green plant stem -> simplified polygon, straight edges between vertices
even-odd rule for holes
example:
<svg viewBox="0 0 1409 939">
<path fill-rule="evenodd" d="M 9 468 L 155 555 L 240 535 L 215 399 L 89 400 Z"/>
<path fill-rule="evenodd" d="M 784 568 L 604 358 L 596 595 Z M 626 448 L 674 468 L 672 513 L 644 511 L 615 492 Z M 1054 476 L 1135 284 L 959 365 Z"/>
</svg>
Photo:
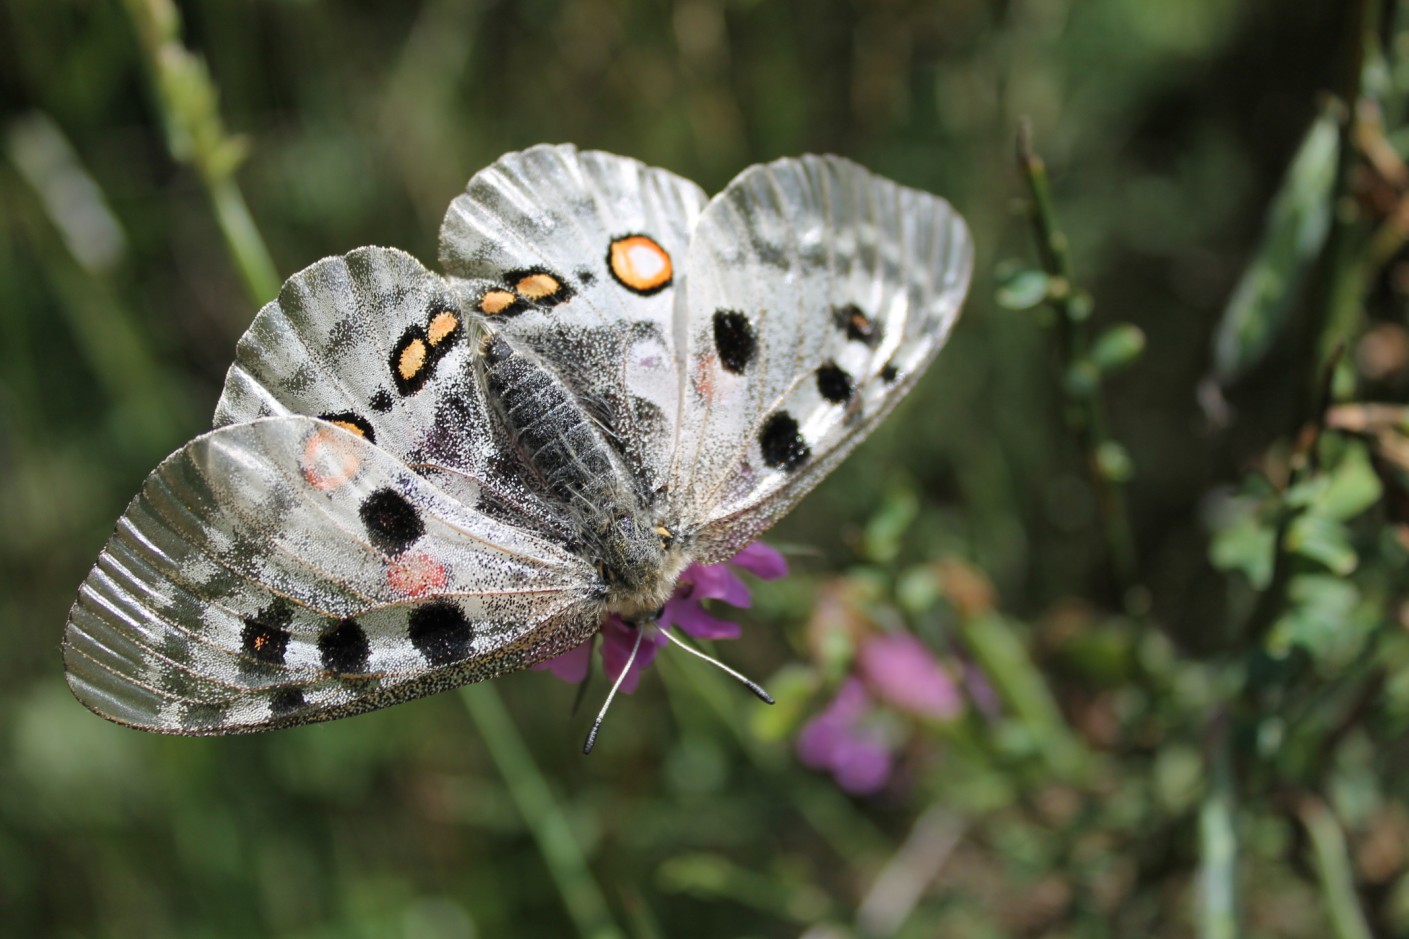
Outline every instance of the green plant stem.
<svg viewBox="0 0 1409 939">
<path fill-rule="evenodd" d="M 254 223 L 240 189 L 229 175 L 207 182 L 207 190 L 223 237 L 234 259 L 248 296 L 257 307 L 277 297 L 281 280 L 264 243 Z"/>
<path fill-rule="evenodd" d="M 1338 821 L 1320 799 L 1308 797 L 1301 802 L 1298 814 L 1309 835 L 1316 869 L 1328 917 L 1336 939 L 1371 939 L 1372 933 L 1360 908 L 1344 834 Z"/>
<path fill-rule="evenodd" d="M 1029 189 L 1034 236 L 1040 261 L 1049 278 L 1048 303 L 1056 314 L 1060 356 L 1065 378 L 1078 369 L 1091 369 L 1089 327 L 1092 310 L 1089 298 L 1077 289 L 1067 239 L 1058 224 L 1044 161 L 1033 151 L 1030 126 L 1025 121 L 1019 126 L 1017 149 L 1018 162 Z M 1083 450 L 1096 495 L 1113 572 L 1123 597 L 1128 600 L 1136 581 L 1136 547 L 1122 483 L 1107 471 L 1100 454 L 1115 445 L 1107 425 L 1099 381 L 1094 379 L 1086 390 L 1079 390 L 1072 381 L 1063 380 L 1062 387 L 1068 403 L 1068 418 Z"/>
<path fill-rule="evenodd" d="M 1290 505 L 1281 499 L 1273 541 L 1273 567 L 1267 587 L 1262 590 L 1242 632 L 1248 648 L 1255 650 L 1259 648 L 1286 605 L 1286 595 L 1294 569 L 1294 558 L 1286 543 L 1293 524 L 1305 511 L 1305 506 Z M 1325 416 L 1333 401 L 1335 373 L 1344 351 L 1344 344 L 1338 344 L 1332 351 L 1320 372 L 1309 432 L 1294 457 L 1290 474 L 1284 493 L 1294 490 L 1311 475 L 1320 472 L 1320 439 L 1325 427 Z M 1245 696 L 1251 693 L 1251 682 L 1245 686 Z"/>
<path fill-rule="evenodd" d="M 1326 264 L 1312 307 L 1320 317 L 1315 352 L 1317 369 L 1327 360 L 1337 346 L 1350 340 L 1361 318 L 1360 303 L 1366 287 L 1372 251 L 1367 251 L 1366 235 L 1361 229 L 1360 212 L 1352 197 L 1352 180 L 1357 161 L 1364 67 L 1367 48 L 1376 40 L 1375 27 L 1379 20 L 1377 0 L 1356 0 L 1351 7 L 1351 54 L 1345 68 L 1340 96 L 1342 107 L 1331 109 L 1340 122 L 1336 173 L 1331 196 L 1331 225 L 1326 244 Z"/>
<path fill-rule="evenodd" d="M 1221 713 L 1215 716 L 1207 750 L 1208 788 L 1199 813 L 1201 902 L 1198 927 L 1200 939 L 1235 939 L 1239 935 L 1237 907 L 1237 873 L 1238 843 L 1236 827 L 1236 797 L 1232 759 L 1226 715 Z"/>
<path fill-rule="evenodd" d="M 492 685 L 481 683 L 460 688 L 460 694 L 530 832 L 534 838 L 580 935 L 588 939 L 619 939 L 624 935 L 612 919 L 605 899 L 589 870 L 587 860 L 546 780 L 539 771 Z"/>
<path fill-rule="evenodd" d="M 227 134 L 220 119 L 217 93 L 202 61 L 182 45 L 180 16 L 171 0 L 126 0 L 125 6 L 139 42 L 155 101 L 166 129 L 168 148 L 174 159 L 195 169 L 206 191 L 218 225 L 250 299 L 258 306 L 276 296 L 281 280 L 265 244 L 253 222 L 243 196 L 232 176 L 243 154 L 243 141 Z"/>
</svg>

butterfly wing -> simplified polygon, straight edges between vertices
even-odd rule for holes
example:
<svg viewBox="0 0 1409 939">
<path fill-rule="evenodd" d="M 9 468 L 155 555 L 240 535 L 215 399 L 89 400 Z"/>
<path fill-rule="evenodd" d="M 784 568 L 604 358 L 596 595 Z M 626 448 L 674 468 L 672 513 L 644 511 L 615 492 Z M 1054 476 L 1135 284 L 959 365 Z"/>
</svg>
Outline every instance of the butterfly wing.
<svg viewBox="0 0 1409 939">
<path fill-rule="evenodd" d="M 267 416 L 298 414 L 324 418 L 367 438 L 465 504 L 507 522 L 569 539 L 573 532 L 571 520 L 533 485 L 534 475 L 523 472 L 512 443 L 489 403 L 474 362 L 479 325 L 462 311 L 460 298 L 447 282 L 404 251 L 366 246 L 343 256 L 325 258 L 287 280 L 277 299 L 264 307 L 241 340 L 214 417 L 217 427 Z"/>
<path fill-rule="evenodd" d="M 707 562 L 729 557 L 785 513 L 867 435 L 911 387 L 948 338 L 970 278 L 973 246 L 964 222 L 945 200 L 886 181 L 846 159 L 809 156 L 749 168 L 708 204 L 695 227 L 688 257 L 689 282 L 676 304 L 686 338 L 686 387 L 680 423 L 691 430 L 674 454 L 668 489 L 684 530 L 694 532 L 694 556 Z"/>
<path fill-rule="evenodd" d="M 681 287 L 690 232 L 706 199 L 695 183 L 631 159 L 564 146 L 542 146 L 507 155 L 473 177 L 450 207 L 441 230 L 441 263 L 465 298 L 465 308 L 495 321 L 497 328 L 535 350 L 558 372 L 626 456 L 643 496 L 650 496 L 663 487 L 678 431 L 683 336 L 676 331 L 675 298 Z"/>
<path fill-rule="evenodd" d="M 69 682 L 78 699 L 107 718 L 146 729 L 181 734 L 240 733 L 345 716 L 520 668 L 583 642 L 599 625 L 601 612 L 593 570 L 553 541 L 472 510 L 357 433 L 308 417 L 277 417 L 230 425 L 199 437 L 156 468 L 125 513 L 72 607 L 63 647 Z"/>
</svg>

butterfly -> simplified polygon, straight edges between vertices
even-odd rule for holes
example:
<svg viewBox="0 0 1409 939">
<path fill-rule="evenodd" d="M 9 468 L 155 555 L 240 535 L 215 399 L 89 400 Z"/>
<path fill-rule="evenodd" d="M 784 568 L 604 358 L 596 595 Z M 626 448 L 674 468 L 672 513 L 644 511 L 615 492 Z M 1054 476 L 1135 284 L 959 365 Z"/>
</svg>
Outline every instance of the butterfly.
<svg viewBox="0 0 1409 939">
<path fill-rule="evenodd" d="M 629 158 L 547 144 L 507 155 L 474 176 L 450 206 L 440 233 L 440 275 L 397 248 L 365 247 L 319 261 L 290 278 L 242 336 L 215 412 L 214 426 L 159 464 L 119 521 L 70 610 L 63 646 L 68 682 L 81 703 L 116 723 L 169 734 L 239 734 L 338 718 L 529 667 L 589 641 L 609 614 L 646 631 L 689 564 L 727 560 L 781 517 L 874 428 L 919 378 L 949 336 L 971 276 L 973 244 L 963 219 L 941 198 L 894 184 L 838 156 L 807 156 L 750 167 L 711 200 L 693 182 Z"/>
</svg>

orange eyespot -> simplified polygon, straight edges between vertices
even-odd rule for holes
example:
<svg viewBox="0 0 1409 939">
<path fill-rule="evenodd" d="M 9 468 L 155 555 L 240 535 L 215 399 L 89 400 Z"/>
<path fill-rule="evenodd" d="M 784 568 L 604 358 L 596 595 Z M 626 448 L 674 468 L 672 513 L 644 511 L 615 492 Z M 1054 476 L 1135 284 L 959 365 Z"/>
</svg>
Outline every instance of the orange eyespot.
<svg viewBox="0 0 1409 939">
<path fill-rule="evenodd" d="M 422 369 L 426 363 L 428 352 L 425 341 L 415 338 L 404 347 L 398 359 L 397 368 L 402 381 L 411 381 Z"/>
<path fill-rule="evenodd" d="M 515 285 L 515 291 L 521 298 L 532 301 L 540 300 L 554 296 L 562 290 L 562 283 L 551 274 L 535 272 L 523 276 Z"/>
<path fill-rule="evenodd" d="M 619 283 L 637 293 L 648 295 L 663 289 L 671 283 L 673 275 L 672 263 L 669 254 L 653 239 L 644 235 L 630 235 L 613 241 L 609 249 L 608 262 L 611 272 Z"/>
<path fill-rule="evenodd" d="M 490 290 L 481 297 L 479 303 L 479 310 L 486 315 L 493 315 L 500 314 L 514 305 L 517 301 L 515 294 L 506 290 Z"/>
<path fill-rule="evenodd" d="M 436 346 L 455 332 L 459 325 L 458 317 L 453 313 L 446 311 L 442 311 L 433 315 L 427 329 L 427 340 L 432 346 Z"/>
</svg>

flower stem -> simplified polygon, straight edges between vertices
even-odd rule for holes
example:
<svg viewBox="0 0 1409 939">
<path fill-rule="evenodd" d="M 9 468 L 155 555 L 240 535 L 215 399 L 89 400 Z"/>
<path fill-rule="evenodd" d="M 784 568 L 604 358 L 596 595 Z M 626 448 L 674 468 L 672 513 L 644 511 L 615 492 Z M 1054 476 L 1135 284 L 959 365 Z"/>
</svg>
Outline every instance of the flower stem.
<svg viewBox="0 0 1409 939">
<path fill-rule="evenodd" d="M 1338 821 L 1321 800 L 1307 796 L 1298 808 L 1298 814 L 1309 835 L 1319 881 L 1333 935 L 1338 939 L 1370 939 L 1372 934 L 1359 905 L 1344 834 Z"/>
<path fill-rule="evenodd" d="M 1090 322 L 1092 308 L 1089 296 L 1077 289 L 1067 238 L 1058 225 L 1044 161 L 1033 151 L 1030 125 L 1025 121 L 1020 124 L 1017 139 L 1017 159 L 1028 186 L 1031 202 L 1031 217 L 1037 251 L 1049 283 L 1046 301 L 1056 314 L 1059 351 L 1065 378 L 1080 372 L 1092 373 L 1097 371 L 1090 357 Z M 1124 452 L 1109 434 L 1098 372 L 1092 381 L 1062 381 L 1067 408 L 1068 421 L 1083 450 L 1096 494 L 1113 575 L 1127 603 L 1136 584 L 1136 547 L 1121 477 L 1112 468 L 1111 454 Z"/>
<path fill-rule="evenodd" d="M 195 169 L 211 202 L 215 218 L 247 292 L 254 304 L 261 304 L 277 295 L 281 279 L 232 175 L 244 156 L 245 142 L 226 133 L 219 114 L 217 92 L 202 60 L 182 45 L 180 15 L 171 0 L 126 0 L 125 6 L 142 50 L 155 102 L 165 127 L 169 151 L 174 159 Z"/>
<path fill-rule="evenodd" d="M 1221 712 L 1214 717 L 1211 738 L 1207 749 L 1208 789 L 1199 812 L 1201 906 L 1199 910 L 1199 939 L 1235 939 L 1239 935 L 1237 911 L 1237 873 L 1238 843 L 1236 827 L 1236 796 L 1227 715 Z"/>
<path fill-rule="evenodd" d="M 461 687 L 460 694 L 530 832 L 534 838 L 580 935 L 588 939 L 621 939 L 624 935 L 612 919 L 605 899 L 589 870 L 587 860 L 546 780 L 539 771 L 527 747 L 515 728 L 493 686 L 485 683 Z"/>
</svg>

